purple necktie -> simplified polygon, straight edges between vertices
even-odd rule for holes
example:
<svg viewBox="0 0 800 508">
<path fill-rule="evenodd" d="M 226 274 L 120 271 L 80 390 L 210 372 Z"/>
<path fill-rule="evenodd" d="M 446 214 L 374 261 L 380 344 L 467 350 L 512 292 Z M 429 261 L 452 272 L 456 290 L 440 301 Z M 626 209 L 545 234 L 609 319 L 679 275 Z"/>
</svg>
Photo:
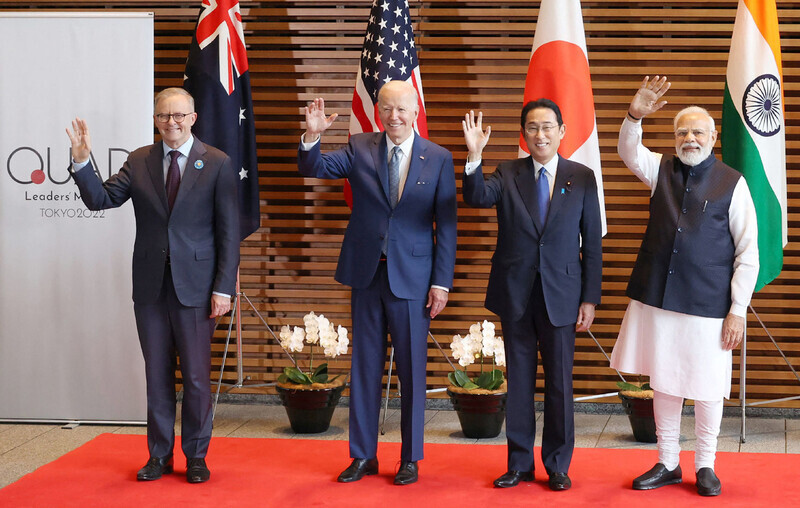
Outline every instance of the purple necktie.
<svg viewBox="0 0 800 508">
<path fill-rule="evenodd" d="M 538 179 L 536 183 L 537 193 L 537 198 L 539 209 L 539 216 L 542 226 L 546 223 L 549 206 L 550 198 L 549 181 L 544 166 L 540 170 Z"/>
<path fill-rule="evenodd" d="M 178 163 L 178 158 L 181 153 L 177 150 L 173 150 L 169 152 L 171 159 L 167 175 L 166 183 L 166 187 L 169 209 L 172 210 L 178 191 L 180 184 L 180 171 Z"/>
</svg>

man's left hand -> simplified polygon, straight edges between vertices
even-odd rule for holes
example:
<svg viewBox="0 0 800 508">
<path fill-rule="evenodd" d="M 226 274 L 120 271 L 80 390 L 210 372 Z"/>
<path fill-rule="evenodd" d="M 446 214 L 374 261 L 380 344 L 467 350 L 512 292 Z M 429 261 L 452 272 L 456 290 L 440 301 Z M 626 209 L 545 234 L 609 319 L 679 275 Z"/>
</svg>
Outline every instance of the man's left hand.
<svg viewBox="0 0 800 508">
<path fill-rule="evenodd" d="M 729 313 L 724 320 L 722 330 L 722 345 L 724 350 L 729 351 L 738 346 L 743 341 L 745 321 L 743 317 Z"/>
<path fill-rule="evenodd" d="M 595 317 L 595 304 L 584 302 L 580 304 L 576 327 L 576 332 L 588 331 Z"/>
<path fill-rule="evenodd" d="M 435 318 L 446 306 L 448 299 L 448 292 L 439 288 L 430 288 L 427 301 L 426 308 L 430 308 L 430 314 L 431 318 Z"/>
<path fill-rule="evenodd" d="M 216 318 L 225 314 L 230 311 L 231 307 L 231 299 L 222 295 L 212 294 L 211 301 L 211 313 L 209 318 Z"/>
</svg>

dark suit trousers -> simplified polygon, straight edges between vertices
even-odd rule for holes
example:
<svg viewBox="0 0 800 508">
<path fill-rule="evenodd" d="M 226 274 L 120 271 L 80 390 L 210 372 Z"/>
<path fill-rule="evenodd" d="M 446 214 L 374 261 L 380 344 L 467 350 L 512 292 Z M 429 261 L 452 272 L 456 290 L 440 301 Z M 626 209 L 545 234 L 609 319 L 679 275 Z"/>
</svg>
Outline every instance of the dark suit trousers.
<svg viewBox="0 0 800 508">
<path fill-rule="evenodd" d="M 506 430 L 508 445 L 508 470 L 534 471 L 534 457 L 533 453 L 535 430 L 534 400 L 537 365 L 537 350 L 541 353 L 545 382 L 544 419 L 542 442 L 542 458 L 545 468 L 549 472 L 568 472 L 574 446 L 574 418 L 572 373 L 574 356 L 575 324 L 559 327 L 552 326 L 547 315 L 540 276 L 537 274 L 529 303 L 521 319 L 517 321 L 502 321 L 506 352 L 508 387 Z"/>
<path fill-rule="evenodd" d="M 160 296 L 155 303 L 144 305 L 135 303 L 134 308 L 140 342 L 145 362 L 147 389 L 147 418 L 148 446 L 151 457 L 165 457 L 173 454 L 176 411 L 175 375 L 177 353 L 180 359 L 180 366 L 184 391 L 181 422 L 182 448 L 187 459 L 205 457 L 210 441 L 212 429 L 212 413 L 210 387 L 210 342 L 214 328 L 214 320 L 209 318 L 210 308 L 182 306 L 176 295 L 169 266 L 167 266 Z"/>
<path fill-rule="evenodd" d="M 350 454 L 352 458 L 376 458 L 382 382 L 386 358 L 387 331 L 391 334 L 401 391 L 401 461 L 416 461 L 423 458 L 423 438 L 426 389 L 427 337 L 430 321 L 426 300 L 409 300 L 396 298 L 390 290 L 385 261 L 381 262 L 371 284 L 366 289 L 353 289 L 351 297 L 353 322 L 353 341 L 349 420 Z"/>
</svg>

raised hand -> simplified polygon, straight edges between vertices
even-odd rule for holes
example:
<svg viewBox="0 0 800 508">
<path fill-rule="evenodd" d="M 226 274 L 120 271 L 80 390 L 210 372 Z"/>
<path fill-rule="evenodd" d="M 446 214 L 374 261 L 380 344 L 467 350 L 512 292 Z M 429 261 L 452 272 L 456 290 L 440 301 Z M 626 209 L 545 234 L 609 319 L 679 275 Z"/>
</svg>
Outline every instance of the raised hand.
<svg viewBox="0 0 800 508">
<path fill-rule="evenodd" d="M 636 119 L 640 119 L 661 109 L 668 102 L 665 100 L 660 102 L 660 98 L 667 92 L 671 85 L 666 76 L 661 77 L 655 76 L 652 80 L 646 76 L 631 103 L 628 111 L 629 115 Z"/>
<path fill-rule="evenodd" d="M 89 159 L 91 151 L 91 140 L 87 123 L 83 120 L 76 117 L 72 122 L 72 132 L 68 127 L 66 131 L 71 143 L 71 152 L 73 160 L 77 163 L 82 163 Z"/>
<path fill-rule="evenodd" d="M 462 126 L 467 147 L 469 153 L 467 160 L 471 162 L 481 158 L 482 151 L 488 143 L 491 133 L 491 126 L 487 126 L 485 132 L 482 127 L 482 112 L 479 112 L 476 120 L 474 112 L 471 110 L 462 122 Z"/>
<path fill-rule="evenodd" d="M 328 117 L 325 116 L 324 107 L 324 99 L 320 98 L 315 98 L 309 105 L 305 107 L 305 114 L 307 129 L 302 139 L 307 143 L 315 142 L 319 138 L 320 134 L 329 128 L 338 116 L 337 112 Z"/>
</svg>

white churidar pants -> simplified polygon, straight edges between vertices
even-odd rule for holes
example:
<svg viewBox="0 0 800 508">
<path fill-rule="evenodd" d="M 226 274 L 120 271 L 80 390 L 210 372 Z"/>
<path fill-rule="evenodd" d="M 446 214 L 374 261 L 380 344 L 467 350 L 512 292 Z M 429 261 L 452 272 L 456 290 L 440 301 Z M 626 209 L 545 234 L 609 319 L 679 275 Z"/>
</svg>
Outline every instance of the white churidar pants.
<svg viewBox="0 0 800 508">
<path fill-rule="evenodd" d="M 683 398 L 667 394 L 659 391 L 654 391 L 654 410 L 658 443 L 658 449 L 659 461 L 669 470 L 674 470 L 679 464 L 680 446 L 679 442 L 681 413 L 683 405 Z M 723 399 L 715 401 L 703 401 L 695 400 L 695 432 L 696 436 L 695 457 L 695 472 L 704 467 L 714 468 L 717 440 L 721 424 L 723 409 Z"/>
</svg>

